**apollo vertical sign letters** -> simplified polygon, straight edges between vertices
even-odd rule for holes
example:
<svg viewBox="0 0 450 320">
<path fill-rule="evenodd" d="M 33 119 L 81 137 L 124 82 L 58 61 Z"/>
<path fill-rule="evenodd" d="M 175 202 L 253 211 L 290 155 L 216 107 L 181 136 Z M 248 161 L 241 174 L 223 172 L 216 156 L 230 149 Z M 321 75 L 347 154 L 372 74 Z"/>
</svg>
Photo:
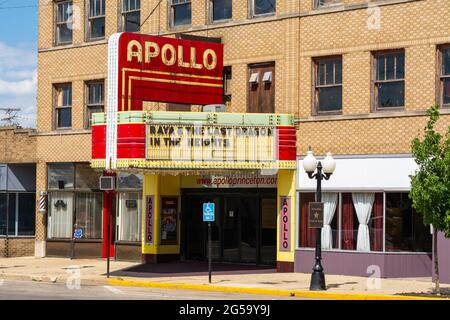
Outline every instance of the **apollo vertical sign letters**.
<svg viewBox="0 0 450 320">
<path fill-rule="evenodd" d="M 145 223 L 146 221 L 145 234 L 145 244 L 148 245 L 153 245 L 154 243 L 154 196 L 152 195 L 150 196 L 146 196 L 146 216 Z"/>
<path fill-rule="evenodd" d="M 142 110 L 142 101 L 151 101 L 194 104 L 205 104 L 222 103 L 223 87 L 223 44 L 217 43 L 178 39 L 129 33 L 122 33 L 118 42 L 118 68 L 119 92 L 118 111 Z"/>
<path fill-rule="evenodd" d="M 291 237 L 290 232 L 291 210 L 291 201 L 290 197 L 286 196 L 282 196 L 280 199 L 280 246 L 279 251 L 290 251 L 290 242 Z"/>
</svg>

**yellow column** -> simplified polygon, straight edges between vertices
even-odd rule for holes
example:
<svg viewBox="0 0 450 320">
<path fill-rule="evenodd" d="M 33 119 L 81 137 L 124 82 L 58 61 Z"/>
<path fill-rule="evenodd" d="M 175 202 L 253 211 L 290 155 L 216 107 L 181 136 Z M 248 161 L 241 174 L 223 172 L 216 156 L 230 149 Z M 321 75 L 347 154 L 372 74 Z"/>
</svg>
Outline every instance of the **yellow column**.
<svg viewBox="0 0 450 320">
<path fill-rule="evenodd" d="M 277 257 L 277 271 L 282 272 L 294 272 L 295 241 L 296 211 L 296 170 L 281 170 L 278 172 L 277 193 Z"/>
<path fill-rule="evenodd" d="M 155 255 L 175 255 L 180 253 L 180 235 L 181 231 L 178 213 L 180 210 L 180 176 L 165 176 L 150 174 L 145 174 L 144 177 L 143 189 L 142 232 L 142 254 L 149 255 L 152 259 L 146 259 L 147 261 L 156 262 L 159 260 Z M 161 243 L 161 198 L 165 196 L 178 197 L 177 228 L 177 244 L 163 245 Z M 152 197 L 153 202 L 152 209 L 153 213 L 152 232 L 152 244 L 149 244 L 147 238 L 147 227 L 148 229 L 147 218 L 148 213 L 147 208 L 147 200 L 148 196 Z"/>
</svg>

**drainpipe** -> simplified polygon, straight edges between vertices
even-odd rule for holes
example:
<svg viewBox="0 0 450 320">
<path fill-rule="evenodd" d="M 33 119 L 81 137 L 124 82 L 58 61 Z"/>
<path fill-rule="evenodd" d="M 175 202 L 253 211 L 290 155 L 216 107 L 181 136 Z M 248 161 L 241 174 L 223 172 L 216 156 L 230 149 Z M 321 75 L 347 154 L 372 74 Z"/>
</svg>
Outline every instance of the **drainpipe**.
<svg viewBox="0 0 450 320">
<path fill-rule="evenodd" d="M 9 234 L 8 236 L 9 230 L 9 202 L 8 183 L 8 175 L 9 167 L 10 166 L 6 165 L 6 231 L 5 250 L 5 255 L 8 259 L 9 255 Z"/>
</svg>

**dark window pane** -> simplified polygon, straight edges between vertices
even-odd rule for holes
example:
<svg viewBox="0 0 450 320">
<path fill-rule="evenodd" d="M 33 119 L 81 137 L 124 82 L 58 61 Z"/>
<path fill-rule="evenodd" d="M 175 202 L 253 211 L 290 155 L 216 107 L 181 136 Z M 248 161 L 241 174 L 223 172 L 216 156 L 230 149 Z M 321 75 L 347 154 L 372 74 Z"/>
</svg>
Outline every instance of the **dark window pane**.
<svg viewBox="0 0 450 320">
<path fill-rule="evenodd" d="M 75 229 L 83 229 L 83 234 L 82 238 L 91 239 L 102 239 L 102 209 L 103 205 L 102 201 L 103 193 L 78 193 L 76 200 L 76 216 Z"/>
<path fill-rule="evenodd" d="M 12 236 L 16 235 L 16 193 L 12 193 L 8 194 L 9 201 L 8 206 L 9 204 L 8 217 L 9 221 L 8 222 L 8 235 Z"/>
<path fill-rule="evenodd" d="M 377 59 L 378 66 L 377 71 L 377 80 L 385 80 L 385 60 L 384 56 L 379 56 Z"/>
<path fill-rule="evenodd" d="M 413 210 L 411 206 L 411 201 L 408 196 L 408 193 L 386 193 L 386 251 L 406 251 L 427 252 L 431 252 L 431 238 L 430 231 L 428 226 L 424 226 L 422 217 Z"/>
<path fill-rule="evenodd" d="M 99 179 L 102 173 L 91 168 L 90 164 L 76 164 L 75 169 L 75 177 L 76 175 L 75 181 L 76 183 L 75 188 L 80 189 L 90 189 L 94 190 L 99 189 Z"/>
<path fill-rule="evenodd" d="M 447 78 L 443 80 L 443 104 L 450 104 L 450 78 Z"/>
<path fill-rule="evenodd" d="M 91 20 L 91 33 L 90 37 L 93 38 L 101 38 L 105 36 L 105 18 L 98 18 Z"/>
<path fill-rule="evenodd" d="M 391 54 L 387 55 L 386 56 L 386 80 L 389 80 L 394 79 L 395 65 L 395 55 Z"/>
<path fill-rule="evenodd" d="M 74 189 L 74 166 L 70 164 L 52 164 L 48 166 L 48 189 Z"/>
<path fill-rule="evenodd" d="M 404 106 L 404 84 L 403 80 L 398 82 L 382 83 L 378 83 L 378 107 L 395 107 Z"/>
<path fill-rule="evenodd" d="M 142 185 L 143 177 L 141 174 L 123 173 L 119 173 L 118 176 L 118 185 L 120 189 L 142 189 Z"/>
<path fill-rule="evenodd" d="M 213 19 L 214 21 L 219 20 L 230 19 L 232 16 L 232 0 L 214 0 L 213 3 Z"/>
<path fill-rule="evenodd" d="M 272 13 L 276 11 L 276 1 L 274 0 L 254 0 L 254 14 L 256 15 Z"/>
<path fill-rule="evenodd" d="M 403 53 L 399 53 L 398 55 L 397 53 L 396 70 L 396 78 L 399 79 L 403 79 L 404 77 L 405 62 Z"/>
<path fill-rule="evenodd" d="M 57 37 L 58 43 L 67 43 L 72 42 L 72 29 L 71 24 L 60 24 L 62 25 L 58 25 L 57 31 L 58 31 Z"/>
<path fill-rule="evenodd" d="M 342 61 L 341 59 L 337 59 L 336 61 L 335 59 L 335 83 L 337 84 L 341 84 L 342 82 Z"/>
<path fill-rule="evenodd" d="M 342 109 L 342 89 L 341 85 L 336 87 L 318 88 L 318 111 L 338 111 Z"/>
<path fill-rule="evenodd" d="M 442 73 L 445 75 L 450 75 L 450 48 L 448 49 L 444 49 L 442 55 Z"/>
<path fill-rule="evenodd" d="M 139 32 L 140 28 L 140 11 L 136 11 L 138 12 L 133 12 L 125 14 L 124 17 L 124 31 L 129 32 Z"/>
<path fill-rule="evenodd" d="M 19 236 L 33 236 L 35 233 L 35 194 L 27 193 L 19 194 L 19 210 L 18 233 Z"/>
<path fill-rule="evenodd" d="M 318 72 L 318 85 L 325 85 L 325 64 L 323 63 L 319 63 Z"/>
<path fill-rule="evenodd" d="M 327 85 L 334 84 L 334 61 L 327 61 L 326 64 L 326 83 Z"/>
<path fill-rule="evenodd" d="M 173 7 L 174 9 L 174 17 L 173 24 L 174 26 L 191 24 L 191 3 L 187 3 L 185 4 L 177 5 Z"/>
<path fill-rule="evenodd" d="M 58 115 L 57 127 L 60 128 L 67 128 L 71 127 L 72 123 L 72 109 L 70 108 L 59 108 L 58 110 L 57 108 Z"/>
<path fill-rule="evenodd" d="M 2 193 L 4 194 L 0 194 L 0 235 L 6 235 L 6 222 L 7 200 L 6 202 L 7 197 L 6 194 Z"/>
</svg>

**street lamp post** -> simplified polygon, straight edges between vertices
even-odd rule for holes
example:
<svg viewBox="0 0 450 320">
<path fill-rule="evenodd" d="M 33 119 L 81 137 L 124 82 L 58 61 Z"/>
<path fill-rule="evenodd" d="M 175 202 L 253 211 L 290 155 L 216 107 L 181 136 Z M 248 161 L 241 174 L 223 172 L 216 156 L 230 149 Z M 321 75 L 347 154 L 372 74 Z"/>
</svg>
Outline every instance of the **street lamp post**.
<svg viewBox="0 0 450 320">
<path fill-rule="evenodd" d="M 303 166 L 310 179 L 316 179 L 317 183 L 316 192 L 316 202 L 322 202 L 321 185 L 323 179 L 328 180 L 335 169 L 336 165 L 335 161 L 332 157 L 331 153 L 327 153 L 327 155 L 323 161 L 323 164 L 315 158 L 312 151 L 308 151 L 306 156 L 303 161 Z M 321 262 L 321 234 L 322 228 L 318 228 L 316 231 L 315 262 L 311 278 L 310 286 L 310 290 L 318 291 L 319 290 L 326 290 L 325 276 Z"/>
</svg>

